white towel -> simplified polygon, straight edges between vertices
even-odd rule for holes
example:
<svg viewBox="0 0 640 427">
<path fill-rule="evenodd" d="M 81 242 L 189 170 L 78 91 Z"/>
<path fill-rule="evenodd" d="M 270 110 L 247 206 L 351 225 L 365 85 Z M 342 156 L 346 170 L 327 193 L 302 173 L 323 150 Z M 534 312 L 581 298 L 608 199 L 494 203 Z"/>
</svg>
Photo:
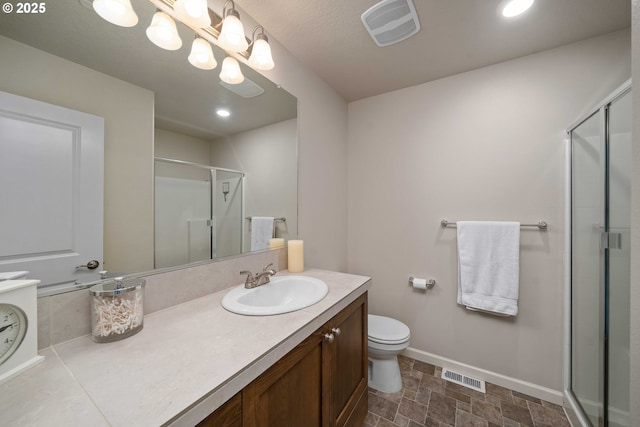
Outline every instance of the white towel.
<svg viewBox="0 0 640 427">
<path fill-rule="evenodd" d="M 274 217 L 259 217 L 253 216 L 251 222 L 251 250 L 253 251 L 265 249 L 269 249 L 269 242 L 273 235 Z"/>
<path fill-rule="evenodd" d="M 458 260 L 458 293 L 457 302 L 473 310 L 479 310 L 501 315 L 516 316 L 518 311 L 519 279 L 519 248 L 520 222 L 458 221 L 457 226 Z"/>
</svg>

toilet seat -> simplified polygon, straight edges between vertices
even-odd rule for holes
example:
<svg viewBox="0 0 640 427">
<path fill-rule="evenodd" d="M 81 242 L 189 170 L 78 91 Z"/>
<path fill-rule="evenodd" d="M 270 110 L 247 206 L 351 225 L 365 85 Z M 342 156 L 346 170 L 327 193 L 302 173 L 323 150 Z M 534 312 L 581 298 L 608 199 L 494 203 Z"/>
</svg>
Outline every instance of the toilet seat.
<svg viewBox="0 0 640 427">
<path fill-rule="evenodd" d="M 368 314 L 368 340 L 374 343 L 392 345 L 406 343 L 410 338 L 410 330 L 405 324 L 395 319 L 382 316 Z"/>
</svg>

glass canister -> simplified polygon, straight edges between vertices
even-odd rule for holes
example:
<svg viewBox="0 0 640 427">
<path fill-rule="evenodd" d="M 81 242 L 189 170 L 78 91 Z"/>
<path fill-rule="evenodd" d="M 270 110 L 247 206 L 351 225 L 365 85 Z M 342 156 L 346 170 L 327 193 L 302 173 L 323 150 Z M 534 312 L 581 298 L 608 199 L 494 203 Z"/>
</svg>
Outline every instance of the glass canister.
<svg viewBox="0 0 640 427">
<path fill-rule="evenodd" d="M 98 343 L 111 342 L 123 339 L 135 334 L 143 328 L 144 305 L 144 291 L 145 283 L 144 279 L 126 279 L 120 277 L 97 284 L 89 289 L 91 296 L 92 336 L 93 341 Z"/>
</svg>

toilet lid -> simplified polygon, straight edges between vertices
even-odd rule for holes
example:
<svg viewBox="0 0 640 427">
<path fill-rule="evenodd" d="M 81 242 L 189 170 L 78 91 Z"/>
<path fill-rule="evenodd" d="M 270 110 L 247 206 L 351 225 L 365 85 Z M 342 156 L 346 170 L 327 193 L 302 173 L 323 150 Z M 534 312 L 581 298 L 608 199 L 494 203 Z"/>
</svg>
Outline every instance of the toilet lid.
<svg viewBox="0 0 640 427">
<path fill-rule="evenodd" d="M 368 338 L 372 341 L 384 344 L 386 343 L 393 344 L 404 342 L 408 340 L 410 336 L 410 330 L 405 324 L 395 319 L 387 317 L 368 314 Z"/>
</svg>

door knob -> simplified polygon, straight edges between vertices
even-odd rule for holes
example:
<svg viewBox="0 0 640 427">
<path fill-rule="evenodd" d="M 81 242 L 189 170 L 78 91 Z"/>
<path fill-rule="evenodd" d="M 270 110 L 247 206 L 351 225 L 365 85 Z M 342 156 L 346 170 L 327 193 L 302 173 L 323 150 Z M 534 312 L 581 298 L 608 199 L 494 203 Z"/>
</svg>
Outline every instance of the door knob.
<svg viewBox="0 0 640 427">
<path fill-rule="evenodd" d="M 327 341 L 329 343 L 333 343 L 335 338 L 333 333 L 325 333 L 324 336 L 325 341 Z"/>
<path fill-rule="evenodd" d="M 341 333 L 341 329 L 339 327 L 335 327 L 331 329 L 331 332 L 336 335 L 334 336 L 339 336 Z"/>
<path fill-rule="evenodd" d="M 86 268 L 92 270 L 98 268 L 98 267 L 100 264 L 98 260 L 90 260 L 84 265 L 80 265 L 75 267 L 76 270 L 82 268 Z"/>
</svg>

